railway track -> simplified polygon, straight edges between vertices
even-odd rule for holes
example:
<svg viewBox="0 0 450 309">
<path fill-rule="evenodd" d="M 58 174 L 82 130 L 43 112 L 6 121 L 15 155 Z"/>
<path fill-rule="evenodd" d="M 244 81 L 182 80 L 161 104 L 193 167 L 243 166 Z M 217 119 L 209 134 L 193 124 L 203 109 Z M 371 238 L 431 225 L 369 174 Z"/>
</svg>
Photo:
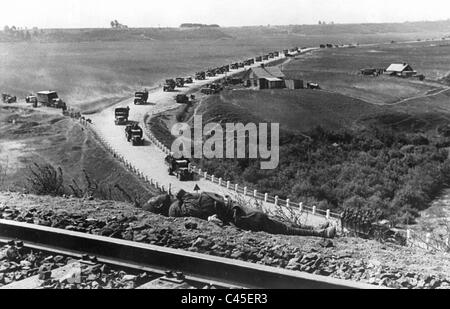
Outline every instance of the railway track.
<svg viewBox="0 0 450 309">
<path fill-rule="evenodd" d="M 26 250 L 37 252 L 52 257 L 59 256 L 61 261 L 63 257 L 67 263 L 51 270 L 51 274 L 33 273 L 28 277 L 2 286 L 1 288 L 15 288 L 24 289 L 43 288 L 43 284 L 55 288 L 61 288 L 61 282 L 69 278 L 74 283 L 80 283 L 81 279 L 77 282 L 67 273 L 81 275 L 84 269 L 91 271 L 105 266 L 118 276 L 122 283 L 118 288 L 123 287 L 124 278 L 133 279 L 136 284 L 124 286 L 129 288 L 150 289 L 164 289 L 211 288 L 226 289 L 230 288 L 271 289 L 287 288 L 304 289 L 358 289 L 377 288 L 371 285 L 265 266 L 261 265 L 168 248 L 94 235 L 58 229 L 8 220 L 0 220 L 0 245 L 4 246 L 8 244 L 13 248 L 15 242 L 19 241 Z"/>
</svg>

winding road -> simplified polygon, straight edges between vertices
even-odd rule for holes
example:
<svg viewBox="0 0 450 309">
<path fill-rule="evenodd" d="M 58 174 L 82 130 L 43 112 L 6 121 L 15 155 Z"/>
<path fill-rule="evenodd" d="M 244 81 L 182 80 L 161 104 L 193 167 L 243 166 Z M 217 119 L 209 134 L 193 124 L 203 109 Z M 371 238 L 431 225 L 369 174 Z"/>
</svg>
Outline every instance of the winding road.
<svg viewBox="0 0 450 309">
<path fill-rule="evenodd" d="M 99 135 L 120 155 L 124 157 L 130 163 L 137 168 L 147 177 L 153 179 L 168 189 L 169 185 L 174 193 L 181 188 L 191 193 L 197 184 L 201 191 L 215 192 L 224 195 L 229 195 L 234 198 L 243 199 L 251 203 L 255 203 L 255 200 L 251 197 L 238 196 L 234 190 L 226 188 L 203 178 L 195 181 L 185 182 L 181 182 L 176 177 L 168 175 L 168 169 L 164 162 L 166 154 L 150 142 L 146 132 L 146 141 L 144 146 L 138 146 L 134 147 L 126 140 L 123 126 L 116 126 L 114 122 L 114 110 L 118 107 L 130 107 L 130 115 L 129 119 L 143 124 L 145 118 L 149 115 L 163 112 L 175 108 L 180 105 L 175 103 L 174 97 L 178 94 L 186 93 L 189 91 L 194 91 L 211 82 L 224 78 L 227 75 L 221 74 L 203 81 L 196 80 L 193 84 L 188 85 L 176 92 L 163 92 L 162 88 L 155 89 L 150 92 L 147 105 L 134 105 L 134 98 L 127 99 L 96 114 L 88 115 L 93 122 L 92 126 Z M 323 223 L 326 219 L 322 216 L 319 216 L 304 212 L 301 216 L 303 222 L 314 225 Z M 235 70 L 230 71 L 227 76 L 240 73 L 252 67 L 260 66 L 261 62 L 256 64 Z M 269 211 L 274 209 L 274 205 L 272 204 L 259 201 L 259 205 Z M 262 62 L 266 65 L 274 61 L 287 58 L 284 55 Z M 309 48 L 300 51 L 303 54 L 318 48 Z"/>
</svg>

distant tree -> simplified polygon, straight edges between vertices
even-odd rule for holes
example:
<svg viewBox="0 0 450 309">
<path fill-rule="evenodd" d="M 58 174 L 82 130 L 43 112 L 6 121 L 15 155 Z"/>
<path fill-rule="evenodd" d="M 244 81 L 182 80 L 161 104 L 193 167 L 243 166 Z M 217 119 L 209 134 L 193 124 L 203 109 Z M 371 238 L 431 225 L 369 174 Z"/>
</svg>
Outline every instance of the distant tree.
<svg viewBox="0 0 450 309">
<path fill-rule="evenodd" d="M 13 26 L 9 29 L 13 32 L 14 32 L 18 29 L 14 26 Z"/>
<path fill-rule="evenodd" d="M 5 25 L 4 27 L 4 31 L 5 33 L 9 33 L 10 29 L 8 25 Z"/>
<path fill-rule="evenodd" d="M 26 31 L 25 34 L 25 39 L 26 41 L 30 41 L 32 37 L 31 36 L 31 35 L 29 31 Z"/>
<path fill-rule="evenodd" d="M 320 21 L 317 23 L 320 25 L 323 23 Z"/>
<path fill-rule="evenodd" d="M 111 28 L 115 28 L 115 22 L 113 21 L 110 22 Z"/>
</svg>

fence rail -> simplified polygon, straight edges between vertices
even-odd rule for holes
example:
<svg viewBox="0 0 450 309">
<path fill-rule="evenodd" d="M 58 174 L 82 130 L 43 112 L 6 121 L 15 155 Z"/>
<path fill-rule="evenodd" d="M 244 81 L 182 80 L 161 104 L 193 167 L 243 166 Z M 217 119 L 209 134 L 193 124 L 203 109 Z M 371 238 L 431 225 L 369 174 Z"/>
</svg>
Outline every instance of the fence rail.
<svg viewBox="0 0 450 309">
<path fill-rule="evenodd" d="M 189 169 L 202 178 L 203 178 L 229 190 L 246 197 L 252 197 L 256 200 L 277 206 L 292 208 L 318 216 L 328 219 L 340 220 L 341 216 L 340 214 L 331 212 L 328 208 L 327 210 L 320 209 L 315 206 L 308 206 L 301 203 L 296 203 L 289 200 L 281 199 L 277 196 L 273 196 L 267 193 L 262 193 L 253 188 L 230 182 L 214 175 L 209 174 L 192 164 L 190 164 Z M 172 152 L 166 146 L 155 137 L 147 125 L 149 115 L 145 119 L 145 130 L 148 137 L 163 153 L 169 154 Z"/>
</svg>

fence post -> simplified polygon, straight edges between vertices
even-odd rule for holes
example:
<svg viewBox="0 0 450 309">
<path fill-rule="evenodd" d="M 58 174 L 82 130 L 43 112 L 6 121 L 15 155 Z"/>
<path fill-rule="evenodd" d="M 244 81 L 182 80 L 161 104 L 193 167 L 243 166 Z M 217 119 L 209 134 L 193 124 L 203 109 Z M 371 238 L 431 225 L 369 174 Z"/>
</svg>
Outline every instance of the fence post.
<svg viewBox="0 0 450 309">
<path fill-rule="evenodd" d="M 330 211 L 331 210 L 327 209 L 326 214 L 326 219 L 329 220 L 330 218 Z"/>
<path fill-rule="evenodd" d="M 275 206 L 279 205 L 278 204 L 278 196 L 275 196 Z"/>
<path fill-rule="evenodd" d="M 312 209 L 312 214 L 315 215 L 316 213 L 316 206 L 313 206 Z"/>
<path fill-rule="evenodd" d="M 256 198 L 257 196 L 257 190 L 254 190 L 253 196 Z"/>
<path fill-rule="evenodd" d="M 264 196 L 264 202 L 267 202 L 268 200 L 268 193 L 265 193 Z"/>
<path fill-rule="evenodd" d="M 289 207 L 290 205 L 290 199 L 286 199 L 286 207 Z"/>
<path fill-rule="evenodd" d="M 222 178 L 219 178 L 219 186 L 223 185 L 222 184 Z"/>
<path fill-rule="evenodd" d="M 231 188 L 230 187 L 230 181 L 227 181 L 227 189 Z"/>
<path fill-rule="evenodd" d="M 408 229 L 406 231 L 406 245 L 408 246 L 410 241 L 411 235 L 411 231 L 412 230 Z"/>
<path fill-rule="evenodd" d="M 235 184 L 235 192 L 238 192 L 238 184 Z"/>
<path fill-rule="evenodd" d="M 247 196 L 247 187 L 244 187 L 244 196 Z"/>
<path fill-rule="evenodd" d="M 303 202 L 300 202 L 299 205 L 299 211 L 302 212 L 303 210 Z"/>
<path fill-rule="evenodd" d="M 214 175 L 211 175 L 211 180 L 214 184 L 215 176 Z"/>
</svg>

